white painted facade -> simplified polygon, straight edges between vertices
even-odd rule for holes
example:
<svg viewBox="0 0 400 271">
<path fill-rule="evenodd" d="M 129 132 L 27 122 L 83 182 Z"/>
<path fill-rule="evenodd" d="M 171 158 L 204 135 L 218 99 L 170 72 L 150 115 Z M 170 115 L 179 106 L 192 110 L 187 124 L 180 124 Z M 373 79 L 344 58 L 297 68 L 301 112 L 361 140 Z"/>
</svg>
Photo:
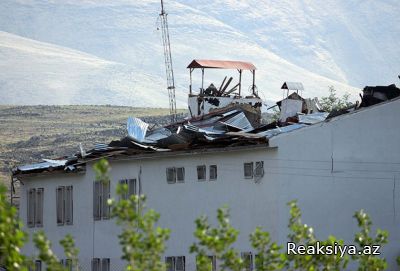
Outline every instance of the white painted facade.
<svg viewBox="0 0 400 271">
<path fill-rule="evenodd" d="M 133 157 L 125 160 L 111 161 L 112 196 L 115 196 L 115 187 L 119 179 L 137 178 L 141 167 L 142 192 L 148 196 L 148 206 L 161 213 L 160 225 L 171 229 L 166 256 L 186 256 L 186 270 L 195 270 L 195 257 L 188 252 L 193 241 L 194 219 L 205 213 L 215 221 L 216 209 L 226 204 L 230 207 L 233 226 L 240 230 L 237 246 L 239 251 L 252 251 L 247 236 L 259 225 L 271 233 L 273 239 L 284 245 L 286 240 L 289 211 L 286 203 L 296 198 L 303 213 L 303 222 L 314 227 L 317 237 L 324 239 L 330 234 L 345 239 L 347 244 L 353 244 L 354 233 L 358 230 L 353 214 L 363 207 L 372 217 L 374 230 L 378 227 L 390 231 L 389 244 L 382 250 L 389 263 L 389 270 L 395 270 L 395 259 L 400 253 L 400 147 L 399 134 L 400 98 L 390 102 L 363 109 L 308 127 L 270 138 L 270 148 L 249 148 L 226 152 L 192 153 L 173 153 L 144 158 Z M 25 224 L 27 215 L 26 191 L 30 188 L 44 187 L 44 228 L 27 228 L 28 233 L 43 229 L 52 242 L 58 255 L 63 255 L 58 240 L 68 233 L 73 235 L 80 250 L 81 263 L 89 270 L 91 258 L 111 258 L 111 270 L 122 270 L 121 253 L 117 237 L 119 230 L 112 220 L 93 221 L 93 188 L 94 174 L 89 163 L 85 174 L 58 174 L 25 179 L 21 191 L 20 215 Z M 56 188 L 60 185 L 74 185 L 74 210 L 73 226 L 56 226 Z M 265 174 L 258 183 L 244 178 L 243 162 L 264 161 Z M 197 181 L 196 165 L 218 165 L 218 176 L 216 181 Z M 168 184 L 166 180 L 166 167 L 185 167 L 185 183 Z M 34 254 L 33 246 L 30 242 L 24 249 L 25 253 Z"/>
</svg>

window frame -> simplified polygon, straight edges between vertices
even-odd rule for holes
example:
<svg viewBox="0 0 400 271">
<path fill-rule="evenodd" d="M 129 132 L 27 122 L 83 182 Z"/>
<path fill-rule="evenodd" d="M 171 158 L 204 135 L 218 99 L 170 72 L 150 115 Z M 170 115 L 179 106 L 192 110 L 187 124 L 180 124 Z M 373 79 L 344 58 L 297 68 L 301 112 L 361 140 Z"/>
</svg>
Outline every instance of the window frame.
<svg viewBox="0 0 400 271">
<path fill-rule="evenodd" d="M 185 181 L 185 167 L 177 167 L 176 170 L 176 182 L 179 183 L 184 183 Z M 179 172 L 181 173 L 181 176 L 178 175 L 180 175 Z M 182 178 L 179 178 L 180 177 Z"/>
<path fill-rule="evenodd" d="M 254 162 L 245 162 L 244 165 L 244 178 L 247 179 L 253 179 L 254 175 Z M 246 175 L 246 169 L 251 171 L 251 175 Z"/>
<path fill-rule="evenodd" d="M 58 226 L 64 225 L 65 219 L 65 186 L 58 186 L 56 189 L 56 221 Z"/>
<path fill-rule="evenodd" d="M 108 200 L 111 196 L 110 189 L 111 184 L 110 180 L 106 180 L 108 181 L 94 181 L 93 190 L 93 218 L 95 221 L 100 220 L 106 220 L 110 219 L 110 206 L 108 206 Z"/>
<path fill-rule="evenodd" d="M 41 271 L 42 269 L 42 261 L 40 260 L 35 260 L 35 269 L 33 270 L 37 271 Z"/>
<path fill-rule="evenodd" d="M 39 227 L 43 227 L 44 223 L 43 219 L 44 197 L 44 188 L 30 188 L 27 192 L 27 226 L 30 228 Z"/>
<path fill-rule="evenodd" d="M 168 184 L 172 184 L 176 183 L 177 179 L 176 168 L 174 167 L 167 167 L 166 170 L 166 174 L 167 182 Z"/>
<path fill-rule="evenodd" d="M 263 177 L 265 172 L 264 171 L 264 161 L 256 161 L 255 164 L 254 172 L 253 174 L 255 178 L 261 178 Z"/>
<path fill-rule="evenodd" d="M 186 261 L 185 256 L 167 256 L 165 257 L 166 271 L 185 271 L 186 269 Z M 182 268 L 184 269 L 178 269 L 178 261 L 181 260 Z M 169 267 L 168 263 L 171 262 L 171 264 Z"/>
<path fill-rule="evenodd" d="M 200 181 L 206 181 L 207 177 L 206 170 L 207 169 L 206 165 L 198 165 L 197 168 L 197 180 Z M 204 176 L 203 174 L 204 178 L 199 178 L 201 177 L 199 173 L 202 172 L 203 172 Z"/>
<path fill-rule="evenodd" d="M 253 260 L 253 253 L 249 251 L 247 252 L 241 252 L 241 258 L 243 261 L 243 271 L 252 271 L 254 269 Z M 247 260 L 249 260 L 248 262 L 248 266 L 245 266 L 246 264 L 246 258 L 248 258 Z"/>
<path fill-rule="evenodd" d="M 64 223 L 67 225 L 73 225 L 73 186 L 71 185 L 65 187 L 65 194 L 64 199 L 65 203 L 64 210 Z"/>
<path fill-rule="evenodd" d="M 210 165 L 209 168 L 209 180 L 212 181 L 216 181 L 218 177 L 218 169 L 217 165 Z M 214 169 L 214 173 L 215 172 L 213 176 L 212 175 L 213 170 L 211 169 Z"/>
</svg>

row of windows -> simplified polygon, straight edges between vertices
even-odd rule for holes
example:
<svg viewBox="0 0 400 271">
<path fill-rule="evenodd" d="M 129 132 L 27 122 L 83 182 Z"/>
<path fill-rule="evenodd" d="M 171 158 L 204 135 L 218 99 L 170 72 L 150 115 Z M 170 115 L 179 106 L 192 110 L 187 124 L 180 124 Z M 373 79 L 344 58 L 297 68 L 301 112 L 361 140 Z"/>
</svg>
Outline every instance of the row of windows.
<svg viewBox="0 0 400 271">
<path fill-rule="evenodd" d="M 165 258 L 166 267 L 167 267 L 166 271 L 185 271 L 186 267 L 185 260 L 185 256 L 171 256 Z M 241 255 L 241 259 L 242 257 L 244 263 L 244 267 L 243 271 L 250 271 L 255 270 L 253 269 L 261 266 L 259 266 L 260 264 L 258 260 L 257 262 L 258 255 L 255 255 L 255 259 L 253 259 L 253 254 L 250 252 L 242 252 Z M 217 269 L 217 263 L 216 256 L 208 256 L 209 262 L 209 270 L 214 271 L 218 270 Z M 254 261 L 258 263 L 258 267 L 254 262 Z"/>
<path fill-rule="evenodd" d="M 248 162 L 244 163 L 244 178 L 249 179 L 258 179 L 264 176 L 264 161 L 258 161 L 256 162 Z M 213 181 L 217 180 L 217 165 L 210 165 L 208 169 L 208 176 L 207 173 L 207 165 L 198 165 L 197 168 L 197 181 L 203 181 L 208 180 Z M 176 183 L 183 183 L 185 179 L 185 167 L 168 167 L 166 170 L 167 183 L 171 184 Z"/>
<path fill-rule="evenodd" d="M 67 225 L 73 225 L 73 186 L 60 186 L 56 188 L 56 221 L 58 226 Z M 94 220 L 110 219 L 110 208 L 107 203 L 107 201 L 110 197 L 110 181 L 95 181 L 93 187 L 93 216 Z M 43 227 L 43 210 L 44 188 L 33 188 L 28 190 L 27 201 L 27 223 L 28 227 Z M 128 191 L 121 197 L 125 199 L 131 195 L 137 194 L 137 184 L 136 179 L 126 179 L 120 180 L 120 184 L 126 184 L 128 187 Z"/>
<path fill-rule="evenodd" d="M 93 202 L 93 216 L 94 220 L 106 220 L 110 218 L 110 207 L 107 202 L 110 197 L 110 181 L 94 181 Z M 137 187 L 137 183 L 136 179 L 123 179 L 118 182 L 122 185 L 127 185 L 127 192 L 120 198 L 126 199 L 132 195 L 137 195 L 138 188 Z"/>
<path fill-rule="evenodd" d="M 56 190 L 57 225 L 73 225 L 73 186 L 58 186 Z M 106 202 L 110 197 L 110 181 L 95 181 L 93 188 L 93 216 L 94 220 L 110 219 L 110 208 Z M 43 227 L 43 210 L 44 188 L 34 188 L 28 190 L 27 201 L 27 223 L 28 227 Z M 258 161 L 256 162 L 248 162 L 244 163 L 244 177 L 247 179 L 258 179 L 264 176 L 264 161 Z M 198 181 L 204 181 L 208 180 L 213 181 L 217 180 L 217 165 L 210 165 L 207 172 L 207 165 L 199 165 L 197 168 L 197 177 Z M 185 167 L 168 167 L 166 171 L 167 182 L 171 184 L 176 183 L 183 183 L 185 179 Z M 129 196 L 137 194 L 137 184 L 136 179 L 125 179 L 120 181 L 120 184 L 124 184 L 128 186 L 128 191 L 121 197 L 126 198 Z"/>
<path fill-rule="evenodd" d="M 56 188 L 56 221 L 58 225 L 73 225 L 73 186 L 60 186 Z M 27 203 L 27 223 L 28 227 L 43 227 L 43 208 L 44 192 L 44 188 L 33 188 L 28 190 Z"/>
<path fill-rule="evenodd" d="M 61 261 L 60 259 L 60 264 L 64 267 L 66 271 L 73 271 L 73 267 L 72 260 L 70 259 L 62 259 Z M 37 259 L 34 263 L 34 266 L 29 268 L 29 271 L 42 271 L 42 261 L 38 260 Z"/>
<path fill-rule="evenodd" d="M 93 260 L 92 258 L 91 269 L 93 271 L 110 271 L 110 259 L 108 258 L 101 258 L 103 259 L 98 258 L 94 258 Z"/>
<path fill-rule="evenodd" d="M 185 256 L 169 256 L 165 257 L 166 271 L 186 271 L 186 263 Z M 245 265 L 243 271 L 251 271 L 260 267 L 261 262 L 257 260 L 258 256 L 256 254 L 253 260 L 253 254 L 250 252 L 242 252 L 241 257 Z M 110 271 L 110 258 L 93 258 L 91 262 L 91 271 Z M 64 259 L 59 262 L 68 271 L 72 271 L 74 266 L 71 259 Z M 215 256 L 208 256 L 210 266 L 209 270 L 213 271 L 217 271 L 217 261 Z M 42 271 L 42 262 L 38 259 L 35 263 L 34 268 L 29 268 L 29 271 Z"/>
</svg>

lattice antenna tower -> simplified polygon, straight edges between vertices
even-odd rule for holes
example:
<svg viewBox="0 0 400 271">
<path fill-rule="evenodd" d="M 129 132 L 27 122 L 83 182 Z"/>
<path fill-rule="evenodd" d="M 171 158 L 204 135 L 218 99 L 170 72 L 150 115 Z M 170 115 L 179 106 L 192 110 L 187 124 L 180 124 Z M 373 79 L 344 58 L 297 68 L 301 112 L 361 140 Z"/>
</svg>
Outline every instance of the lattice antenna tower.
<svg viewBox="0 0 400 271">
<path fill-rule="evenodd" d="M 163 44 L 164 56 L 166 73 L 167 81 L 167 87 L 169 99 L 169 106 L 171 118 L 172 122 L 176 122 L 177 114 L 176 107 L 175 86 L 173 68 L 171 50 L 169 34 L 168 25 L 167 14 L 164 8 L 163 0 L 161 0 L 161 13 L 159 14 L 161 23 L 162 40 Z"/>
</svg>

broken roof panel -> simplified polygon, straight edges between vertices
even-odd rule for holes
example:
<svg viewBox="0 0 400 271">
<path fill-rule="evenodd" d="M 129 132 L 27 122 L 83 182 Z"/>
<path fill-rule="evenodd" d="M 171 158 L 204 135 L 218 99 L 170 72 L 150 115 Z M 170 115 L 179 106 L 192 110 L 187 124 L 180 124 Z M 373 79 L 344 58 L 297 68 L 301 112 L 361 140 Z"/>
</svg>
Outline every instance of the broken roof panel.
<svg viewBox="0 0 400 271">
<path fill-rule="evenodd" d="M 281 89 L 296 90 L 304 90 L 303 84 L 300 82 L 284 82 L 284 83 L 281 88 Z"/>
<path fill-rule="evenodd" d="M 132 139 L 137 141 L 142 143 L 146 135 L 147 129 L 149 125 L 138 118 L 133 117 L 129 117 L 127 123 L 128 136 Z"/>
<path fill-rule="evenodd" d="M 53 168 L 64 167 L 68 161 L 69 160 L 58 160 L 44 159 L 44 161 L 42 162 L 31 164 L 21 166 L 17 167 L 17 170 L 22 171 L 29 171 L 43 169 Z"/>
<path fill-rule="evenodd" d="M 325 120 L 329 114 L 330 113 L 324 112 L 316 112 L 318 113 L 306 114 L 300 114 L 298 115 L 299 123 L 310 124 L 314 124 Z"/>
<path fill-rule="evenodd" d="M 274 129 L 268 130 L 262 132 L 256 133 L 259 135 L 265 136 L 268 139 L 279 134 L 284 133 L 290 132 L 294 130 L 296 130 L 307 126 L 309 125 L 303 124 L 293 124 L 291 125 L 290 125 L 282 127 L 278 127 Z"/>
<path fill-rule="evenodd" d="M 254 129 L 244 113 L 242 112 L 240 112 L 240 113 L 224 121 L 221 121 L 221 123 L 239 129 L 243 131 L 250 131 Z"/>
<path fill-rule="evenodd" d="M 236 61 L 216 60 L 193 60 L 188 66 L 187 68 L 207 68 L 226 69 L 230 69 L 249 70 L 256 70 L 256 68 L 251 62 Z"/>
</svg>

